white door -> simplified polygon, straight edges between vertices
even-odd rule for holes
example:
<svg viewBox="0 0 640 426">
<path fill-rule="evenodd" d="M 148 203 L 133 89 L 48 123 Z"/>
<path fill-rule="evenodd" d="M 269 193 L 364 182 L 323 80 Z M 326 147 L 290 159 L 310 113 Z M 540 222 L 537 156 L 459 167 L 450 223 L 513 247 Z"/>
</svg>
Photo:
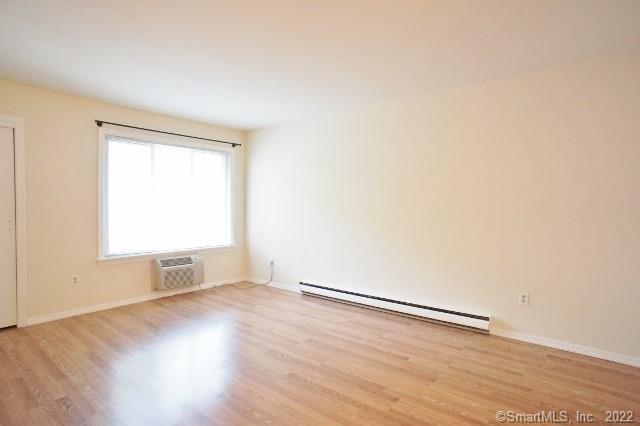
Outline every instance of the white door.
<svg viewBox="0 0 640 426">
<path fill-rule="evenodd" d="M 14 139 L 12 128 L 0 127 L 0 328 L 15 325 L 17 321 L 17 296 L 16 263 L 15 211 Z"/>
</svg>

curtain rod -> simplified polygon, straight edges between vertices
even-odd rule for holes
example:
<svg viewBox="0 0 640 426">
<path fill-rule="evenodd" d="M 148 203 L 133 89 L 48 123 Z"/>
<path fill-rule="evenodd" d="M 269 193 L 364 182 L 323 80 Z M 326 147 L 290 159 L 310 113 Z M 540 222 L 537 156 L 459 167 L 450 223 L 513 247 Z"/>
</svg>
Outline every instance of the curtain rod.
<svg viewBox="0 0 640 426">
<path fill-rule="evenodd" d="M 112 125 L 122 127 L 152 132 L 170 135 L 202 140 L 220 143 L 232 145 L 233 149 L 237 146 L 243 146 L 239 143 L 229 142 L 207 138 L 176 133 L 146 128 L 116 123 L 99 120 L 96 119 L 95 122 L 98 127 L 100 127 L 104 124 Z"/>
</svg>

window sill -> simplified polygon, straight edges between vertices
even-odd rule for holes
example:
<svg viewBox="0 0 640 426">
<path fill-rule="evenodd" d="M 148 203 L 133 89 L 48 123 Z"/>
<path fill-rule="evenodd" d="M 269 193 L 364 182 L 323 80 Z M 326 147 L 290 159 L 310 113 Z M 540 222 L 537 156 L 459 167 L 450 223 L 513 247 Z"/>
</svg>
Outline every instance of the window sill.
<svg viewBox="0 0 640 426">
<path fill-rule="evenodd" d="M 148 253 L 127 255 L 119 255 L 104 257 L 99 257 L 97 260 L 98 265 L 102 265 L 124 263 L 139 262 L 152 260 L 156 258 L 177 256 L 184 255 L 189 255 L 198 253 L 217 252 L 227 252 L 233 250 L 238 247 L 234 244 L 232 245 L 220 246 L 186 250 L 165 252 Z"/>
</svg>

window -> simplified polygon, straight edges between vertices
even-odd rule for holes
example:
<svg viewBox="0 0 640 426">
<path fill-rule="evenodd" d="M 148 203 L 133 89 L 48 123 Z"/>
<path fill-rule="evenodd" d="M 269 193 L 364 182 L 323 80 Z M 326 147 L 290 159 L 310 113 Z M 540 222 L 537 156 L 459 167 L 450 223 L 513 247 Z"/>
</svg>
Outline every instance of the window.
<svg viewBox="0 0 640 426">
<path fill-rule="evenodd" d="M 102 226 L 101 257 L 106 258 L 135 255 L 184 251 L 232 245 L 230 211 L 230 186 L 231 151 L 199 143 L 187 143 L 180 139 L 173 140 L 126 133 L 107 129 L 101 134 L 102 144 L 102 158 L 101 179 L 102 195 L 101 222 Z"/>
</svg>

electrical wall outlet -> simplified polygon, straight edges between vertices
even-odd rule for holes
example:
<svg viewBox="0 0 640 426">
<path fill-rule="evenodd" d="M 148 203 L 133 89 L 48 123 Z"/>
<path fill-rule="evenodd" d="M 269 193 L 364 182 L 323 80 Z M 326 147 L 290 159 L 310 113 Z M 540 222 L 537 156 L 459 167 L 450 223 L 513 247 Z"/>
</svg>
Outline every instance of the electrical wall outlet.
<svg viewBox="0 0 640 426">
<path fill-rule="evenodd" d="M 521 292 L 520 294 L 519 292 L 518 301 L 519 305 L 525 306 L 529 306 L 529 293 L 525 292 Z"/>
<path fill-rule="evenodd" d="M 79 276 L 74 274 L 74 275 L 71 276 L 71 283 L 72 285 L 76 285 L 79 284 Z"/>
</svg>

